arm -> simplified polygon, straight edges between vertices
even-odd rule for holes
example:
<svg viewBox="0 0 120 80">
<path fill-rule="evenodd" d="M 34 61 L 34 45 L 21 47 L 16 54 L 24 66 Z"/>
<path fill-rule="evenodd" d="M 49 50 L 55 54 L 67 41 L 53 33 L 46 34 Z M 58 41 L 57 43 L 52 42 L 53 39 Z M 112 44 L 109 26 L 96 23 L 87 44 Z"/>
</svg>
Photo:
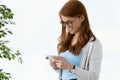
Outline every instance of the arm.
<svg viewBox="0 0 120 80">
<path fill-rule="evenodd" d="M 87 69 L 81 68 L 76 66 L 76 67 L 73 71 L 72 69 L 72 73 L 76 75 L 80 80 L 98 80 L 99 78 L 100 70 L 102 59 L 102 49 L 101 44 L 97 43 L 96 45 L 95 43 L 90 52 L 90 55 L 91 53 L 90 58 L 87 65 L 84 66 L 87 66 Z"/>
</svg>

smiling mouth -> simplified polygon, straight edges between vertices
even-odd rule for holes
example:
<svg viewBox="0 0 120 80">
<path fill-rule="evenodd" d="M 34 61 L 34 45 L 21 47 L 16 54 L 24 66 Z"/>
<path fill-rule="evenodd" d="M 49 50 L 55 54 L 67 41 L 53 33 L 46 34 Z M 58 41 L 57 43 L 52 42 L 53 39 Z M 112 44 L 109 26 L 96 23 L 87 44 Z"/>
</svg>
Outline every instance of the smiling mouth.
<svg viewBox="0 0 120 80">
<path fill-rule="evenodd" d="M 73 31 L 73 27 L 68 27 L 70 28 L 66 28 L 66 32 L 68 33 L 69 31 L 71 33 Z"/>
<path fill-rule="evenodd" d="M 73 29 L 73 27 L 72 27 L 65 28 L 69 31 L 72 31 Z"/>
</svg>

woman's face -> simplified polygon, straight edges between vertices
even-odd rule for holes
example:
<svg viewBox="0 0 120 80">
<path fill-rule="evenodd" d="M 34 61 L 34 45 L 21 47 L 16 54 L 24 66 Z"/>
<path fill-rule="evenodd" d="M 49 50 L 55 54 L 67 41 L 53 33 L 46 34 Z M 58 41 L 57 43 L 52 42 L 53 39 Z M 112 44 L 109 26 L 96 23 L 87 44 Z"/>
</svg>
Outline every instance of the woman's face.
<svg viewBox="0 0 120 80">
<path fill-rule="evenodd" d="M 59 22 L 63 25 L 62 26 L 66 27 L 66 31 L 72 33 L 70 34 L 75 34 L 80 31 L 81 23 L 85 20 L 82 18 L 80 18 L 84 16 L 82 15 L 81 17 L 68 17 L 61 15 L 61 22 Z"/>
</svg>

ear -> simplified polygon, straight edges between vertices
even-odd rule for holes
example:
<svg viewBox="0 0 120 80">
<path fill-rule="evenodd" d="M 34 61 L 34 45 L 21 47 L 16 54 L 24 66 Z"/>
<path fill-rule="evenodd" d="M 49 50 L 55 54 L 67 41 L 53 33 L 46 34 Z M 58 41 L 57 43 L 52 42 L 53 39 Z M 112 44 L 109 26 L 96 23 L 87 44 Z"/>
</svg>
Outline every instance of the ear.
<svg viewBox="0 0 120 80">
<path fill-rule="evenodd" d="M 84 15 L 83 16 L 82 14 L 80 18 L 81 22 L 83 22 L 85 18 Z"/>
</svg>

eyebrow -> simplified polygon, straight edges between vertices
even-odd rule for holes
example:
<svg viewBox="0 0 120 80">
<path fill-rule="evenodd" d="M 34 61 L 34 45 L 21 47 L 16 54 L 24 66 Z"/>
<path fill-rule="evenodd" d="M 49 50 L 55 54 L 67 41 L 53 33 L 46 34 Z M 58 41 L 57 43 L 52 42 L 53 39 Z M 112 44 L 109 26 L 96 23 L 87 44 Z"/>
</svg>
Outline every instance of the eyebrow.
<svg viewBox="0 0 120 80">
<path fill-rule="evenodd" d="M 73 20 L 69 20 L 65 21 L 61 20 L 61 21 L 66 22 L 71 22 Z"/>
</svg>

